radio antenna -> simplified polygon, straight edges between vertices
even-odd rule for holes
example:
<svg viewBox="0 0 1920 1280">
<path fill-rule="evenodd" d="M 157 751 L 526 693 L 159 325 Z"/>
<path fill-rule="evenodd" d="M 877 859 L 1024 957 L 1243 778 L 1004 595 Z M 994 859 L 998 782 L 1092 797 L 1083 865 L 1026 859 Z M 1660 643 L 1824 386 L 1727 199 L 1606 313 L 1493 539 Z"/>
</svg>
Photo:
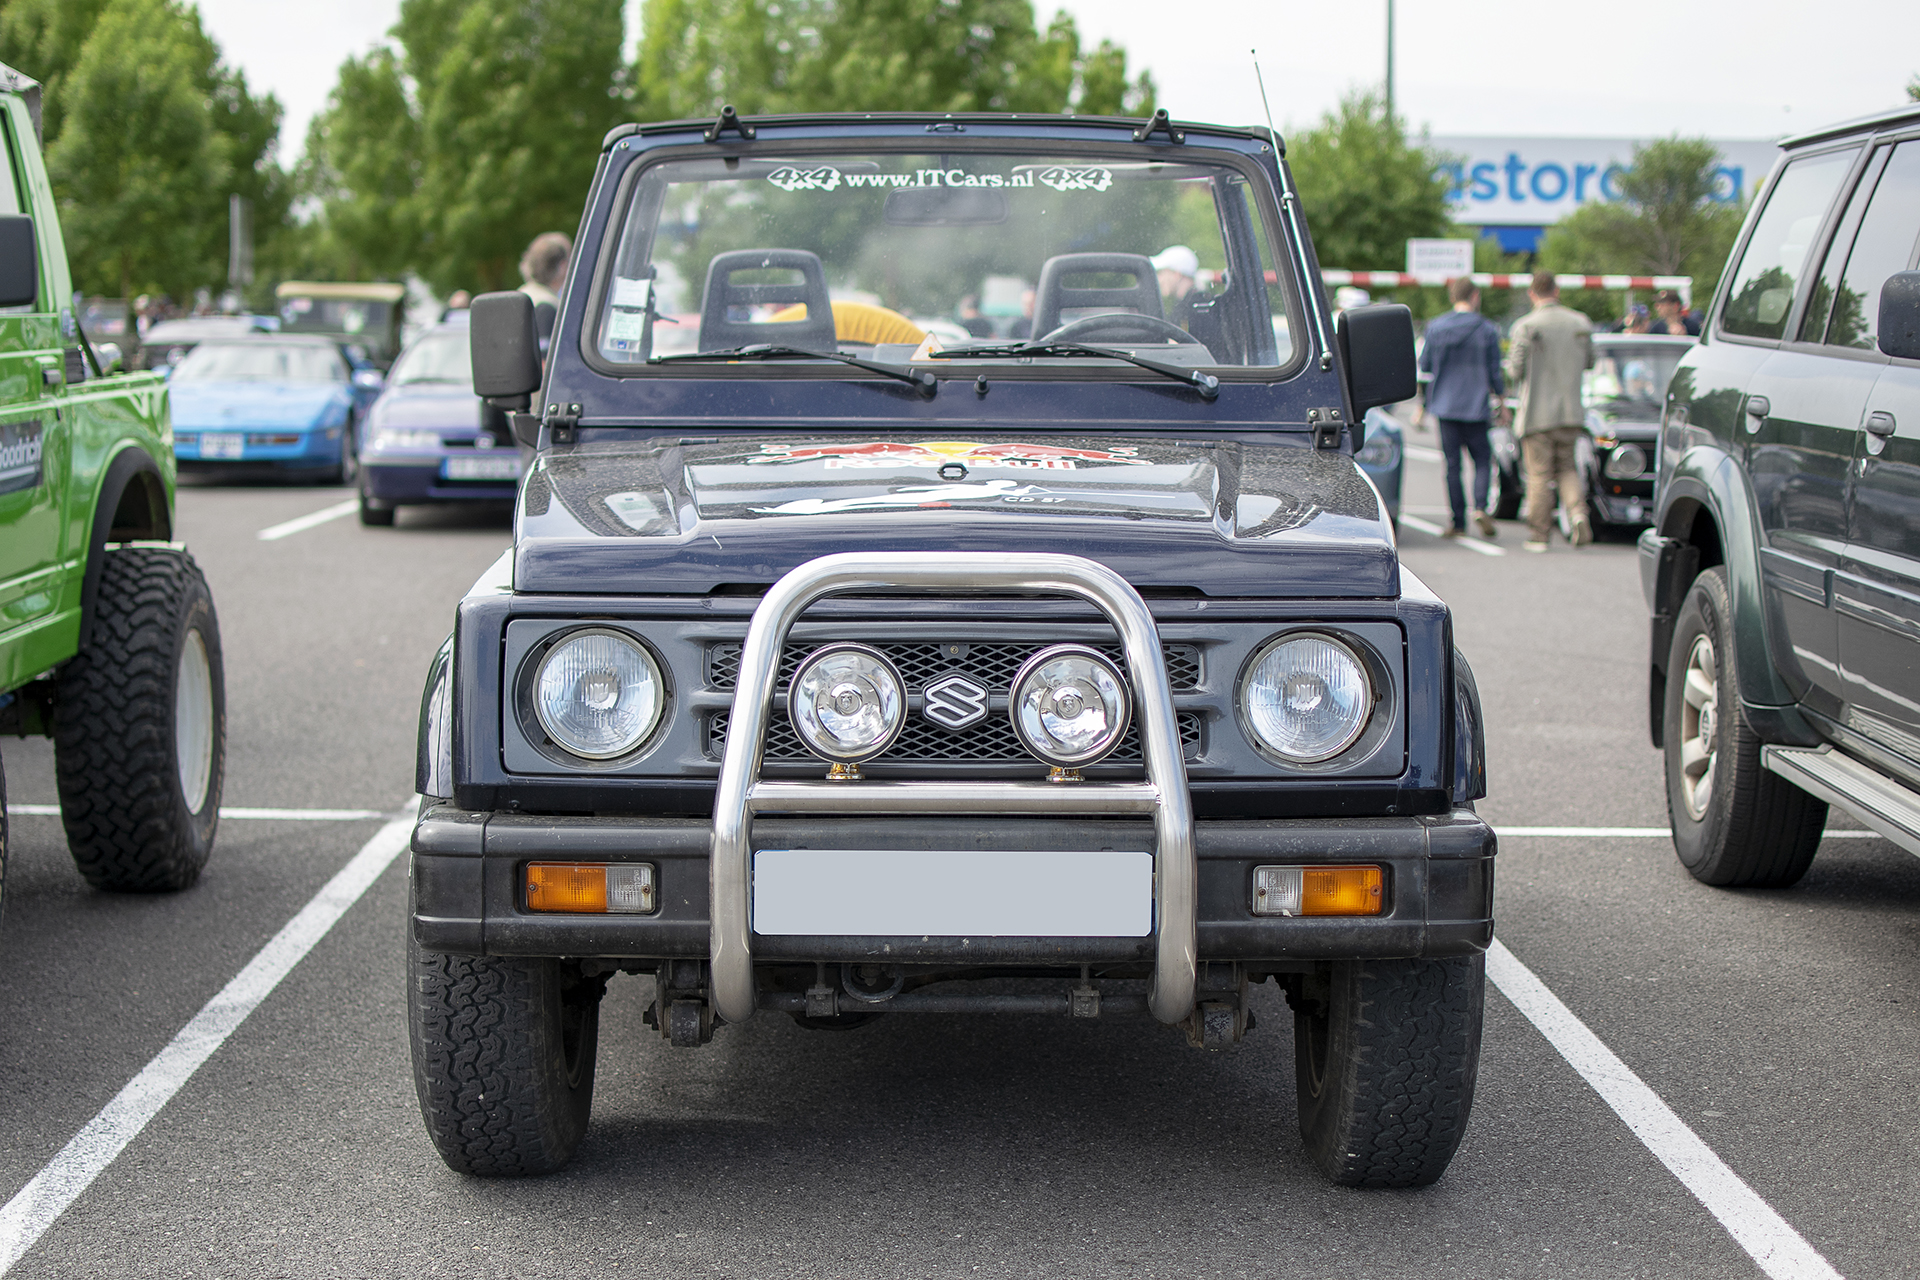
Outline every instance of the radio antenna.
<svg viewBox="0 0 1920 1280">
<path fill-rule="evenodd" d="M 1267 124 L 1270 134 L 1277 134 L 1273 123 L 1270 106 L 1264 86 L 1264 81 L 1257 58 L 1257 49 L 1250 49 L 1256 76 L 1256 82 L 1258 87 Z"/>
</svg>

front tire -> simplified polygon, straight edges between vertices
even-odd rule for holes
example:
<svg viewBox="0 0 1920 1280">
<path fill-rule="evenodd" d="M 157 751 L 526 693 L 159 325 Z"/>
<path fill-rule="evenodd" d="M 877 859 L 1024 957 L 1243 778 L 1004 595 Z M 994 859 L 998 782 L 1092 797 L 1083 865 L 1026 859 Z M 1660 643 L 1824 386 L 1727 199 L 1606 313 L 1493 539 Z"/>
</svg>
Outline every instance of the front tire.
<svg viewBox="0 0 1920 1280">
<path fill-rule="evenodd" d="M 82 876 L 95 888 L 123 893 L 182 890 L 197 879 L 214 845 L 224 773 L 224 672 L 217 621 L 210 593 L 200 569 L 186 553 L 146 547 L 104 552 L 88 644 L 61 671 L 54 718 L 56 779 L 68 845 Z"/>
<path fill-rule="evenodd" d="M 357 455 L 357 428 L 351 417 L 342 429 L 340 455 L 330 474 L 330 482 L 343 486 L 356 484 L 360 468 Z"/>
<path fill-rule="evenodd" d="M 585 978 L 559 960 L 469 956 L 425 952 L 410 938 L 408 1008 L 416 1092 L 428 1132 L 443 1161 L 456 1172 L 485 1177 L 538 1176 L 565 1167 L 586 1130 L 591 1109 L 600 1001 L 606 978 Z"/>
<path fill-rule="evenodd" d="M 1307 983 L 1294 1003 L 1297 1100 L 1302 1140 L 1313 1163 L 1335 1184 L 1352 1187 L 1405 1188 L 1430 1185 L 1442 1176 L 1464 1136 L 1472 1105 L 1482 1030 L 1485 956 L 1477 953 L 1465 958 L 1334 961 L 1322 985 Z"/>
<path fill-rule="evenodd" d="M 363 471 L 358 484 L 359 520 L 363 526 L 374 527 L 390 527 L 395 523 L 396 510 L 393 505 L 383 503 L 371 496 L 368 490 L 366 477 Z"/>
<path fill-rule="evenodd" d="M 1762 743 L 1741 713 L 1730 595 L 1724 567 L 1714 565 L 1697 576 L 1678 614 L 1668 661 L 1663 720 L 1667 796 L 1674 846 L 1681 861 L 1696 879 L 1715 886 L 1785 888 L 1803 877 L 1818 849 L 1828 811 L 1827 804 L 1763 768 Z"/>
</svg>

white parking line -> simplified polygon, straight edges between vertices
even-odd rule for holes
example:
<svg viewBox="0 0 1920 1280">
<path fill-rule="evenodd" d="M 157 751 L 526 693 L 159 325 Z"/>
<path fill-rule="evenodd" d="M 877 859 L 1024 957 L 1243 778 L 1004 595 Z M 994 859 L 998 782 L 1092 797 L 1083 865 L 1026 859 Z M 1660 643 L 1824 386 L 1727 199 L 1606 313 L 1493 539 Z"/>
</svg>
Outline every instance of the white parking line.
<svg viewBox="0 0 1920 1280">
<path fill-rule="evenodd" d="M 1840 1280 L 1840 1274 L 1726 1164 L 1511 952 L 1496 938 L 1486 954 L 1486 975 L 1632 1130 L 1642 1142 L 1715 1217 L 1772 1280 Z"/>
<path fill-rule="evenodd" d="M 358 499 L 354 498 L 259 531 L 257 535 L 258 540 L 267 541 L 278 540 L 288 536 L 356 512 L 358 508 Z"/>
<path fill-rule="evenodd" d="M 1669 838 L 1672 832 L 1666 827 L 1563 827 L 1541 826 L 1501 826 L 1496 828 L 1496 834 L 1502 837 L 1632 838 Z M 1866 830 L 1827 830 L 1822 838 L 1881 838 L 1877 832 Z"/>
<path fill-rule="evenodd" d="M 1488 556 L 1498 557 L 1507 554 L 1498 545 L 1471 537 L 1463 537 L 1455 540 L 1455 545 Z M 1443 527 L 1439 525 L 1406 513 L 1404 509 L 1399 517 L 1400 523 L 1439 538 L 1444 532 Z"/>
<path fill-rule="evenodd" d="M 228 820 L 354 821 L 390 817 L 386 812 L 368 809 L 294 809 L 221 807 L 220 818 Z M 60 816 L 59 805 L 33 804 L 7 805 L 7 811 L 10 816 Z"/>
<path fill-rule="evenodd" d="M 109 1165 L 375 881 L 407 846 L 414 820 L 409 812 L 388 822 L 250 961 L 37 1175 L 0 1210 L 0 1275 L 4 1275 Z"/>
</svg>

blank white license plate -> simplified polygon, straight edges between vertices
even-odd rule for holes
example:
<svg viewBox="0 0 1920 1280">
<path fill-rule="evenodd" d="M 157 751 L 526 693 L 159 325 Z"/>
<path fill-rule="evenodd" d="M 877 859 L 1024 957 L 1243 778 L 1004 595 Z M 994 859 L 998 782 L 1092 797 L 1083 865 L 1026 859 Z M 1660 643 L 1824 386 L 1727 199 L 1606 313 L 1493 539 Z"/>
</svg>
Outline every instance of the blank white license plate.
<svg viewBox="0 0 1920 1280">
<path fill-rule="evenodd" d="M 241 458 L 244 452 L 245 434 L 238 433 L 204 432 L 200 439 L 200 453 L 202 458 Z"/>
<path fill-rule="evenodd" d="M 443 461 L 443 476 L 448 479 L 463 480 L 492 480 L 515 481 L 519 475 L 519 461 L 517 453 L 504 456 L 472 456 L 450 457 Z"/>
<path fill-rule="evenodd" d="M 1145 937 L 1153 930 L 1153 858 L 1146 852 L 1005 852 L 762 850 L 754 855 L 752 899 L 753 930 L 759 934 L 792 936 Z"/>
</svg>

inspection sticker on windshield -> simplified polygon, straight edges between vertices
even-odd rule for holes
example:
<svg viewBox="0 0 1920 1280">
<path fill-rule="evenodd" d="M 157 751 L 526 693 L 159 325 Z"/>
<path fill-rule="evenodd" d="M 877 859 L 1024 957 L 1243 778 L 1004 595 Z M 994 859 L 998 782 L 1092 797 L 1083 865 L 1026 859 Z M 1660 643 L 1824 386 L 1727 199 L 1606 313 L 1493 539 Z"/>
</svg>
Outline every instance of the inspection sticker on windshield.
<svg viewBox="0 0 1920 1280">
<path fill-rule="evenodd" d="M 40 487 L 42 480 L 43 422 L 38 418 L 0 423 L 0 495 Z"/>
</svg>

